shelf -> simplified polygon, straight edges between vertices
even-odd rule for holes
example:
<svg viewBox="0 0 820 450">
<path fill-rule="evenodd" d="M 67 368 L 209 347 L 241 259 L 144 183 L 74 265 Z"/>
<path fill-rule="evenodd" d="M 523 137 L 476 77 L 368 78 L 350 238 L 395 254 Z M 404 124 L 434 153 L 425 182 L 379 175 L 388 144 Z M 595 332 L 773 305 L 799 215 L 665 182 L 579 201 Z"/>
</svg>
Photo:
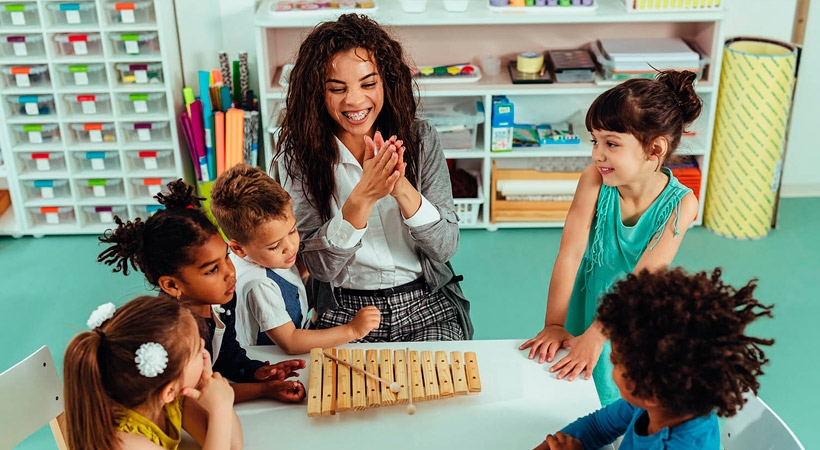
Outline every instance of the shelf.
<svg viewBox="0 0 820 450">
<path fill-rule="evenodd" d="M 445 159 L 469 159 L 482 158 L 486 156 L 486 153 L 482 150 L 448 150 L 444 149 Z"/>
<path fill-rule="evenodd" d="M 127 200 L 125 196 L 119 196 L 117 197 L 98 197 L 84 198 L 77 201 L 76 204 L 81 207 L 84 206 L 127 206 Z"/>
<path fill-rule="evenodd" d="M 112 113 L 108 113 L 106 114 L 75 114 L 65 115 L 61 116 L 61 120 L 65 122 L 78 123 L 98 123 L 113 122 L 115 119 Z"/>
<path fill-rule="evenodd" d="M 59 120 L 59 116 L 55 114 L 49 114 L 47 115 L 39 115 L 23 116 L 17 115 L 7 118 L 6 123 L 9 124 L 16 124 L 49 123 L 57 123 Z"/>
<path fill-rule="evenodd" d="M 58 142 L 54 143 L 32 144 L 28 143 L 22 144 L 17 144 L 12 147 L 12 152 L 44 152 L 63 151 L 63 146 Z"/>
<path fill-rule="evenodd" d="M 0 57 L 0 65 L 17 66 L 24 65 L 43 64 L 47 64 L 49 61 L 45 54 L 40 56 L 30 56 L 8 57 Z"/>
<path fill-rule="evenodd" d="M 74 204 L 73 199 L 69 197 L 69 198 L 58 199 L 58 198 L 44 199 L 26 200 L 22 202 L 25 207 L 32 207 L 55 206 L 73 206 Z"/>
<path fill-rule="evenodd" d="M 355 10 L 331 10 L 327 14 L 313 13 L 305 13 L 301 16 L 297 13 L 285 14 L 271 12 L 271 5 L 275 5 L 276 0 L 264 0 L 255 15 L 255 24 L 259 27 L 293 28 L 312 27 L 320 21 L 331 20 L 346 12 L 363 12 L 378 22 L 389 26 L 478 25 L 555 24 L 568 23 L 635 23 L 658 22 L 699 22 L 721 20 L 725 15 L 724 10 L 694 11 L 678 11 L 647 13 L 629 13 L 618 0 L 598 0 L 598 8 L 586 13 L 577 9 L 573 13 L 565 12 L 527 12 L 523 11 L 497 12 L 489 9 L 487 0 L 471 0 L 465 12 L 449 12 L 444 10 L 442 2 L 434 0 L 428 1 L 424 12 L 411 14 L 403 11 L 398 0 L 379 0 L 375 11 L 371 12 Z"/>
<path fill-rule="evenodd" d="M 65 179 L 70 178 L 70 173 L 66 170 L 62 170 L 58 171 L 50 171 L 32 172 L 28 172 L 17 175 L 17 180 L 28 180 L 51 179 Z"/>
<path fill-rule="evenodd" d="M 516 147 L 512 151 L 500 152 L 491 152 L 491 158 L 501 159 L 508 158 L 563 157 L 591 157 L 592 153 L 592 144 L 583 142 L 579 144 L 559 144 L 537 147 Z M 709 152 L 709 148 L 704 142 L 704 136 L 684 136 L 675 154 L 680 155 L 703 155 Z"/>
</svg>

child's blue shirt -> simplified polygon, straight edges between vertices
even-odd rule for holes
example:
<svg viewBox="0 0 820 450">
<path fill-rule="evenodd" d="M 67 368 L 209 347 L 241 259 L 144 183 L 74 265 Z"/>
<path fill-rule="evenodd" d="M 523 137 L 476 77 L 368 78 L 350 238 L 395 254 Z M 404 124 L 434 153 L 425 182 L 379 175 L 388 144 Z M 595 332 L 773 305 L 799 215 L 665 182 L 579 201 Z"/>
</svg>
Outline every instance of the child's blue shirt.
<svg viewBox="0 0 820 450">
<path fill-rule="evenodd" d="M 697 417 L 672 428 L 664 428 L 658 432 L 647 436 L 636 433 L 636 423 L 640 420 L 645 428 L 648 417 L 646 411 L 632 405 L 622 398 L 613 403 L 568 425 L 560 431 L 582 441 L 585 450 L 595 450 L 614 442 L 619 436 L 624 435 L 619 450 L 715 450 L 721 449 L 718 419 L 714 413 L 704 416 Z"/>
</svg>

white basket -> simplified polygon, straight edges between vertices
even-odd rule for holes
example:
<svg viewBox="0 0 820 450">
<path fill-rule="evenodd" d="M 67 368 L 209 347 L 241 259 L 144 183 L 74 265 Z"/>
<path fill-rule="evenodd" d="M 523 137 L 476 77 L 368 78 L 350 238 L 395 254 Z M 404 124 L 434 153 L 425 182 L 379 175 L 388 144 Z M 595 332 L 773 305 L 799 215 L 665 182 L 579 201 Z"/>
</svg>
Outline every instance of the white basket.
<svg viewBox="0 0 820 450">
<path fill-rule="evenodd" d="M 708 11 L 723 10 L 721 0 L 622 0 L 625 8 L 629 12 L 656 12 L 679 11 Z"/>
<path fill-rule="evenodd" d="M 481 177 L 479 173 L 475 171 L 469 171 L 467 172 L 474 176 L 477 182 L 477 198 L 462 198 L 454 199 L 454 210 L 459 219 L 458 224 L 461 226 L 470 225 L 474 225 L 478 222 L 479 212 L 484 201 L 483 198 L 483 191 L 481 181 Z"/>
</svg>

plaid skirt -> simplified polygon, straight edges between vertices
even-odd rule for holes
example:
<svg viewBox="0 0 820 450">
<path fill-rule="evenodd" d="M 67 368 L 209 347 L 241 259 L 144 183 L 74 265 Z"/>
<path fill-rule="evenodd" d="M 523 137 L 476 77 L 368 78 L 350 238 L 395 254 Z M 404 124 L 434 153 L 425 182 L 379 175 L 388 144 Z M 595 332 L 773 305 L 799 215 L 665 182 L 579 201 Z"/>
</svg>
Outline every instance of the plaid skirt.
<svg viewBox="0 0 820 450">
<path fill-rule="evenodd" d="M 458 318 L 458 313 L 455 306 L 439 291 L 429 292 L 424 287 L 405 292 L 383 295 L 365 295 L 351 294 L 343 289 L 336 289 L 335 293 L 339 308 L 321 313 L 316 322 L 316 327 L 320 329 L 347 324 L 353 319 L 358 310 L 366 306 L 373 305 L 377 307 L 381 314 L 380 326 L 362 339 L 355 342 L 441 341 L 465 339 Z"/>
</svg>

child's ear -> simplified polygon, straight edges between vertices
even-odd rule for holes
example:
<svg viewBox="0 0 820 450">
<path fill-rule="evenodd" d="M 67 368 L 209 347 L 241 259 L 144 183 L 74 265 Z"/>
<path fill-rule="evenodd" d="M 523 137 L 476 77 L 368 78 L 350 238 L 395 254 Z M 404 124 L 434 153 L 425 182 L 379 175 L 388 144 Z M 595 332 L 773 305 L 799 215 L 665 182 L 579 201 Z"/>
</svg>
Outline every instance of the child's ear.
<svg viewBox="0 0 820 450">
<path fill-rule="evenodd" d="M 659 160 L 663 160 L 668 151 L 669 147 L 669 142 L 665 136 L 659 136 L 652 141 L 650 148 L 649 155 L 648 155 L 650 160 L 658 159 Z"/>
<path fill-rule="evenodd" d="M 176 382 L 171 382 L 164 386 L 159 393 L 161 402 L 164 404 L 171 403 L 177 396 L 178 392 L 176 386 Z"/>
<path fill-rule="evenodd" d="M 232 253 L 236 254 L 237 256 L 241 258 L 245 258 L 247 255 L 242 246 L 240 243 L 233 239 L 229 239 L 228 244 L 229 247 Z"/>
<path fill-rule="evenodd" d="M 162 291 L 171 296 L 178 299 L 181 298 L 182 293 L 181 286 L 179 282 L 176 278 L 172 276 L 164 275 L 159 278 L 158 283 L 159 286 Z"/>
</svg>

